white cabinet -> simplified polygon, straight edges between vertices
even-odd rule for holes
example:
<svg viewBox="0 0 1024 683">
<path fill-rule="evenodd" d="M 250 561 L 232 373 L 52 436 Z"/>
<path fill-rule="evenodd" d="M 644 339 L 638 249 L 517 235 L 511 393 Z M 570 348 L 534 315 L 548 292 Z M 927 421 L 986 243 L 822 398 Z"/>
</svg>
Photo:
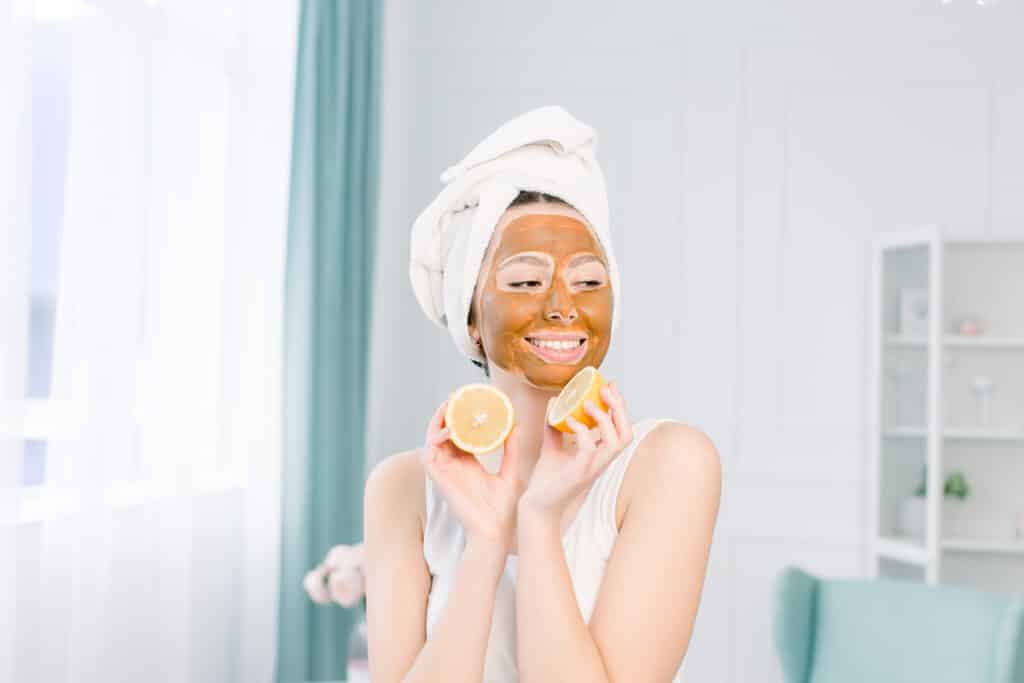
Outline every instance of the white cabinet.
<svg viewBox="0 0 1024 683">
<path fill-rule="evenodd" d="M 1024 421 L 1024 241 L 959 239 L 937 227 L 912 232 L 887 234 L 878 239 L 872 254 L 872 287 L 869 316 L 868 466 L 868 565 L 870 574 L 976 586 L 996 590 L 1024 590 Z M 960 471 L 969 486 L 966 498 L 943 494 L 947 476 Z M 917 498 L 926 467 L 926 496 Z"/>
</svg>

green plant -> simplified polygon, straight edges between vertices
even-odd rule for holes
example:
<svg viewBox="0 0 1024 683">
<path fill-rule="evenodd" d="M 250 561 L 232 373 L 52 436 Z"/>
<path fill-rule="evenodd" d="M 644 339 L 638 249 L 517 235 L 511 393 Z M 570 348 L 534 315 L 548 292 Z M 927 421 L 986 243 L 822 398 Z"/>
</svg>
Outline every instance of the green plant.
<svg viewBox="0 0 1024 683">
<path fill-rule="evenodd" d="M 945 497 L 956 497 L 963 500 L 970 494 L 970 488 L 963 473 L 959 471 L 948 474 L 944 484 L 944 489 L 943 493 Z M 927 465 L 922 465 L 922 472 L 921 479 L 914 493 L 915 496 L 924 497 L 927 492 Z"/>
</svg>

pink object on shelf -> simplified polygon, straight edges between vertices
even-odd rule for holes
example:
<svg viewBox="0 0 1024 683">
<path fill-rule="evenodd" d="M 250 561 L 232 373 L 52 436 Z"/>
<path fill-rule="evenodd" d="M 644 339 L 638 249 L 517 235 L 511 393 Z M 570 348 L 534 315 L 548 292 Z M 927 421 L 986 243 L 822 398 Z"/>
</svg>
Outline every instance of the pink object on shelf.
<svg viewBox="0 0 1024 683">
<path fill-rule="evenodd" d="M 977 318 L 970 316 L 965 316 L 959 320 L 956 326 L 956 330 L 959 335 L 966 336 L 978 336 L 981 332 L 981 327 Z"/>
</svg>

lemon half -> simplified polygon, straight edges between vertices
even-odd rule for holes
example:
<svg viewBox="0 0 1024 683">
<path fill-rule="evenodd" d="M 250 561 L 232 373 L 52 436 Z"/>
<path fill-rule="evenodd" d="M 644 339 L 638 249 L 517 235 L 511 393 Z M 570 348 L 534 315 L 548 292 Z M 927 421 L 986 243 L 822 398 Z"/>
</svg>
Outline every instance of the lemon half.
<svg viewBox="0 0 1024 683">
<path fill-rule="evenodd" d="M 456 390 L 449 398 L 445 414 L 445 426 L 450 428 L 450 439 L 456 446 L 464 451 L 477 455 L 489 453 L 501 447 L 508 436 L 514 423 L 514 411 L 510 400 L 504 392 L 489 384 L 467 384 Z"/>
<path fill-rule="evenodd" d="M 548 423 L 559 431 L 570 433 L 574 430 L 566 423 L 569 415 L 589 428 L 595 427 L 598 423 L 585 411 L 584 406 L 587 400 L 592 400 L 603 412 L 608 412 L 608 406 L 601 400 L 600 391 L 607 383 L 594 366 L 586 366 L 579 371 L 564 387 L 549 409 L 548 418 Z"/>
</svg>

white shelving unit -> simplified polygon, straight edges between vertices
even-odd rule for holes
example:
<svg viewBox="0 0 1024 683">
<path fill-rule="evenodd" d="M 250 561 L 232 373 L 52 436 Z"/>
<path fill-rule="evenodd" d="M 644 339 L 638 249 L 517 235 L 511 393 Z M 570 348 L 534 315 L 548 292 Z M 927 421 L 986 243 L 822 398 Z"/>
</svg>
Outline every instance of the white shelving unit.
<svg viewBox="0 0 1024 683">
<path fill-rule="evenodd" d="M 1024 513 L 1024 240 L 967 239 L 950 236 L 938 226 L 922 230 L 884 235 L 877 240 L 872 257 L 872 285 L 868 337 L 869 380 L 868 403 L 869 442 L 867 563 L 870 575 L 915 578 L 928 583 L 959 583 L 997 590 L 1024 590 L 1024 539 L 1017 532 L 1017 517 Z M 927 472 L 923 535 L 907 534 L 901 509 L 917 487 L 925 464 Z M 970 490 L 965 501 L 942 496 L 946 476 L 953 471 L 963 472 Z M 981 324 L 977 334 L 961 334 L 957 323 L 965 316 L 971 316 Z M 906 297 L 917 289 L 919 313 L 914 320 Z M 983 378 L 992 386 L 984 400 Z"/>
</svg>

